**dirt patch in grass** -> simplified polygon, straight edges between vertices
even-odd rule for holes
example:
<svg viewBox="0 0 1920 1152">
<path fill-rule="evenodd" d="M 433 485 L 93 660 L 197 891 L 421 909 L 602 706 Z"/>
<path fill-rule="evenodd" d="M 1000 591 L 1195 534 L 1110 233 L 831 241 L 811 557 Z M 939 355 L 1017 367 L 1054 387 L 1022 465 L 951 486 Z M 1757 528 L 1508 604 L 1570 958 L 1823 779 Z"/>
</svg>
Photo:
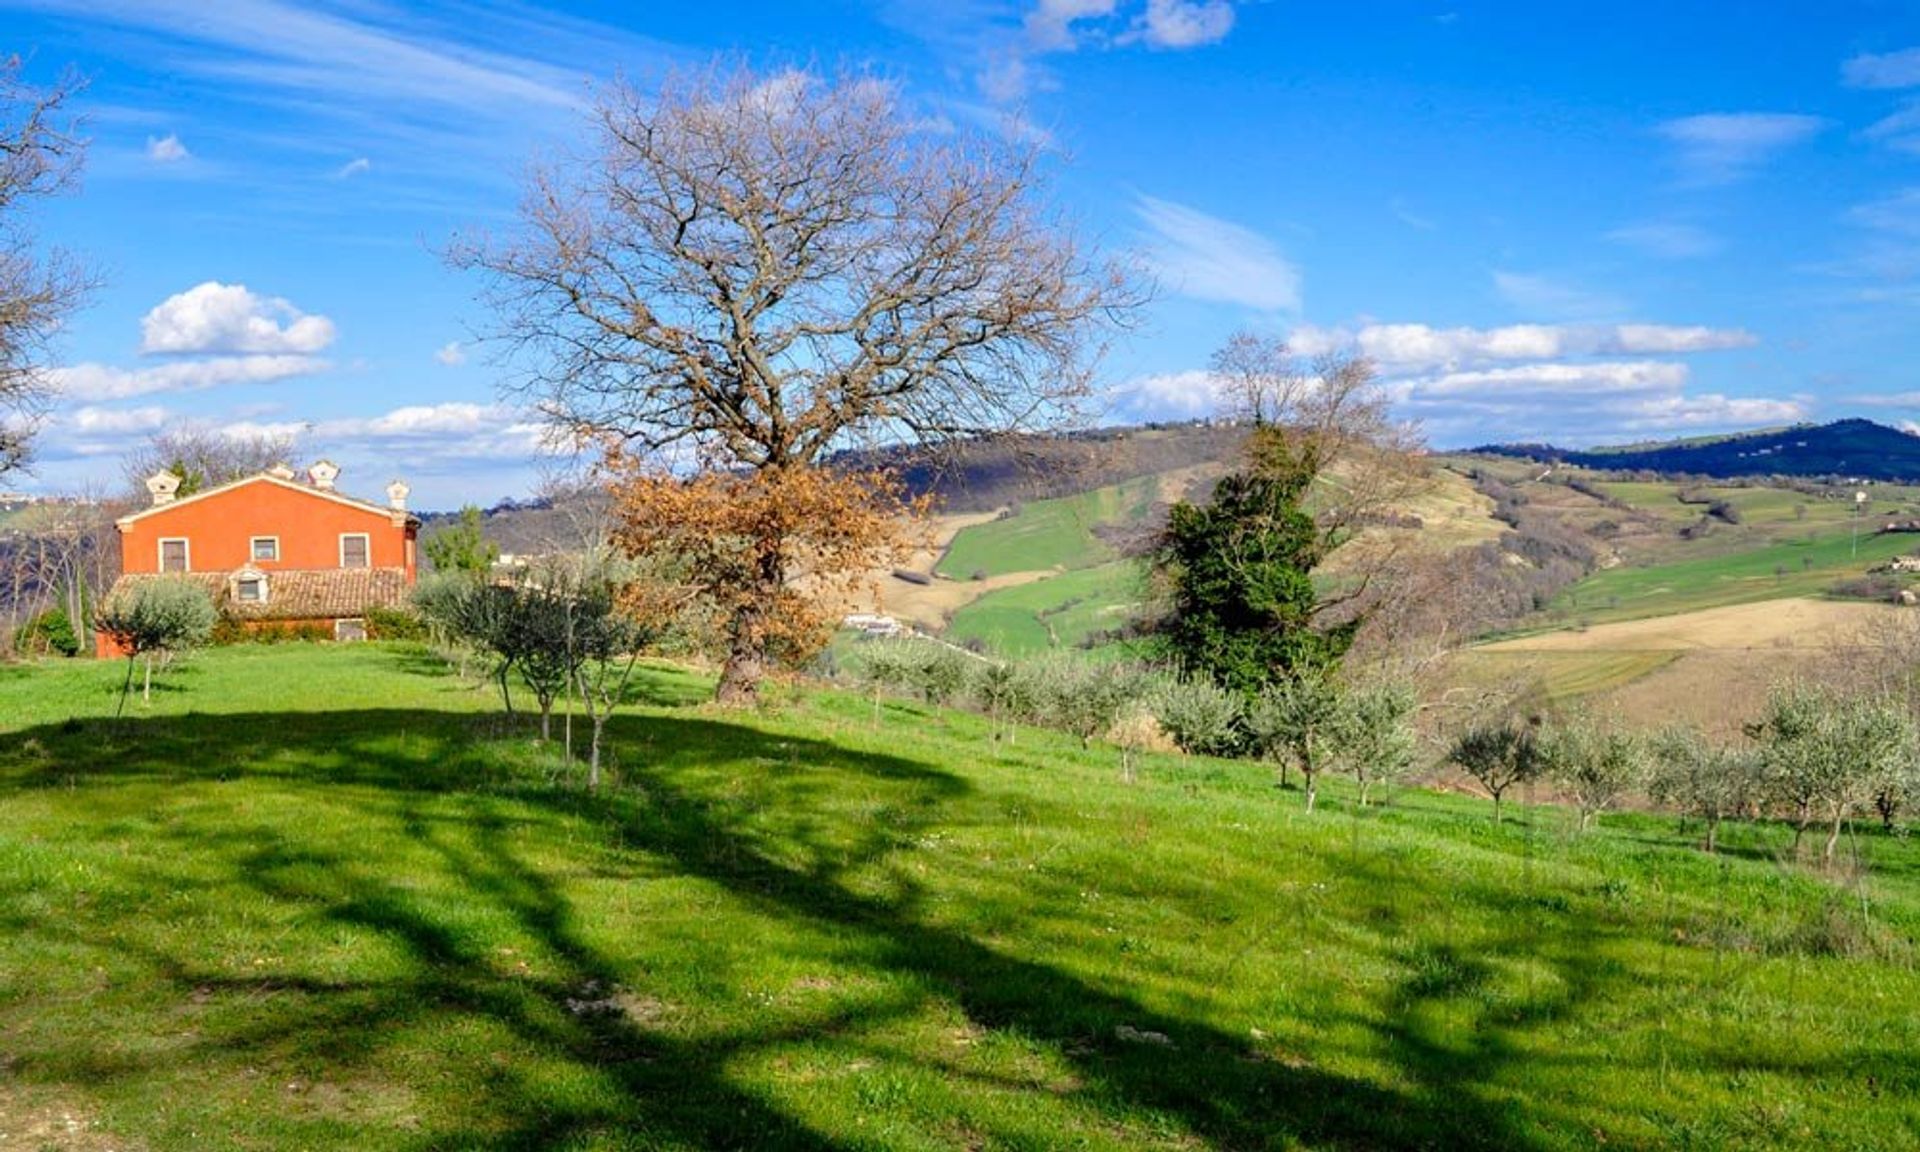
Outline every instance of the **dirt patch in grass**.
<svg viewBox="0 0 1920 1152">
<path fill-rule="evenodd" d="M 1856 643 L 1863 632 L 1897 618 L 1903 610 L 1887 605 L 1794 598 L 1735 605 L 1649 619 L 1597 625 L 1580 631 L 1557 631 L 1486 645 L 1485 651 L 1719 650 L 1728 651 L 1802 649 L 1822 649 Z"/>
<path fill-rule="evenodd" d="M 102 1130 L 86 1105 L 70 1097 L 37 1092 L 0 1082 L 0 1152 L 132 1152 L 147 1146 Z"/>
</svg>

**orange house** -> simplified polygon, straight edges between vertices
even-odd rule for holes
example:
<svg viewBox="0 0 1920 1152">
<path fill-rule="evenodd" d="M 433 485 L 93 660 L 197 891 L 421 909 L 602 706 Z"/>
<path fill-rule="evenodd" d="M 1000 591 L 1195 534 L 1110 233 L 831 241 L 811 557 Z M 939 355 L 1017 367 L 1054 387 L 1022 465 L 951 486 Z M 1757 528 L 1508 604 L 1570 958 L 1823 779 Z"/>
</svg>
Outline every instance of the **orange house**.
<svg viewBox="0 0 1920 1152">
<path fill-rule="evenodd" d="M 368 608 L 402 606 L 416 577 L 419 519 L 405 509 L 408 487 L 397 480 L 388 487 L 386 506 L 350 497 L 336 490 L 337 467 L 324 460 L 309 469 L 307 483 L 299 483 L 285 466 L 176 499 L 180 478 L 163 471 L 146 481 L 153 505 L 118 519 L 123 571 L 109 595 L 162 576 L 181 576 L 204 585 L 221 613 L 255 629 L 322 624 L 339 640 L 365 639 Z M 124 655 L 108 637 L 99 635 L 95 646 L 102 657 Z"/>
</svg>

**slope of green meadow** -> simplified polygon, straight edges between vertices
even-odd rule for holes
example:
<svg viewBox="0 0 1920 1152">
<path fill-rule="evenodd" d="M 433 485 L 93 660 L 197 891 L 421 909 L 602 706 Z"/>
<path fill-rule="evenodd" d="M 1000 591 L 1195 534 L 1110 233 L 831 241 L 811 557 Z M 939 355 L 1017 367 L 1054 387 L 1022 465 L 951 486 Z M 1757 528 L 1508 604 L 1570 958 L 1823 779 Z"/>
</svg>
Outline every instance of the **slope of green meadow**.
<svg viewBox="0 0 1920 1152">
<path fill-rule="evenodd" d="M 1662 817 L 1612 816 L 1583 838 L 1560 810 L 1529 806 L 1496 828 L 1483 801 L 1406 789 L 1363 811 L 1336 785 L 1312 818 L 1257 765 L 1147 756 L 1136 784 L 1121 783 L 1113 750 L 1030 731 L 996 744 L 976 717 L 890 703 L 876 728 L 868 700 L 831 691 L 785 689 L 761 712 L 714 711 L 698 676 L 649 667 L 610 730 L 614 783 L 588 796 L 555 748 L 416 648 L 288 646 L 215 650 L 162 677 L 152 705 L 108 720 L 119 669 L 98 663 L 0 667 L 0 1135 L 25 1147 L 461 1149 L 1418 1148 L 1909 1148 L 1920 1142 L 1919 846 L 1864 830 L 1849 841 L 1859 866 L 1844 883 L 1781 861 L 1782 829 L 1738 826 L 1715 858 Z"/>
<path fill-rule="evenodd" d="M 1025 503 L 1010 515 L 988 523 L 968 527 L 957 533 L 937 566 L 937 573 L 955 579 L 1051 569 L 1076 569 L 1092 567 L 1115 559 L 1115 551 L 1095 534 L 1094 527 L 1107 523 L 1129 524 L 1144 519 L 1160 493 L 1162 481 L 1159 475 L 1151 475 L 1074 495 Z"/>
<path fill-rule="evenodd" d="M 1819 594 L 1843 578 L 1860 575 L 1872 565 L 1912 551 L 1920 537 L 1905 534 L 1853 536 L 1850 531 L 1820 534 L 1799 534 L 1774 542 L 1758 542 L 1739 550 L 1641 566 L 1621 566 L 1595 572 L 1559 595 L 1552 609 L 1594 623 L 1673 614 L 1738 603 Z"/>
<path fill-rule="evenodd" d="M 1146 575 L 1138 561 L 1117 560 L 1099 566 L 1066 572 L 1036 582 L 991 591 L 954 613 L 944 636 L 955 644 L 978 640 L 989 651 L 1005 657 L 1024 657 L 1055 649 L 1074 648 L 1095 631 L 1118 629 L 1130 621 L 1141 599 Z"/>
</svg>

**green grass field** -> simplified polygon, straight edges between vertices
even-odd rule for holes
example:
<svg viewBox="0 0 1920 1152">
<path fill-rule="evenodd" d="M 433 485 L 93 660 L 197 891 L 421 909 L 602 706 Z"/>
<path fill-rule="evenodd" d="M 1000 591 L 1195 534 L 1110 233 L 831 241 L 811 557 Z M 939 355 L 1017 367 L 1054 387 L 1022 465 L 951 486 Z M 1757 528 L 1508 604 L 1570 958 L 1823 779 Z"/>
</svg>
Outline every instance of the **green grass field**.
<svg viewBox="0 0 1920 1152">
<path fill-rule="evenodd" d="M 1673 614 L 1732 604 L 1822 593 L 1841 578 L 1863 574 L 1869 566 L 1914 550 L 1916 536 L 1860 534 L 1856 546 L 1850 532 L 1827 529 L 1809 541 L 1802 533 L 1774 543 L 1762 543 L 1737 551 L 1645 566 L 1622 566 L 1593 573 L 1557 597 L 1550 609 L 1555 615 L 1598 623 Z"/>
<path fill-rule="evenodd" d="M 1071 496 L 1025 503 L 1014 516 L 960 530 L 937 566 L 938 573 L 956 579 L 967 579 L 977 572 L 988 576 L 1025 571 L 1087 568 L 1113 561 L 1115 552 L 1092 531 L 1102 523 L 1132 523 L 1143 518 L 1160 493 L 1161 477 L 1149 476 Z"/>
<path fill-rule="evenodd" d="M 1619 815 L 1577 838 L 1565 812 L 1532 806 L 1495 828 L 1481 800 L 1406 790 L 1363 812 L 1335 785 L 1311 818 L 1256 765 L 1148 756 L 1137 784 L 1121 784 L 1112 751 L 1032 732 L 997 746 L 975 718 L 890 704 L 880 729 L 858 696 L 794 691 L 759 715 L 710 710 L 700 679 L 655 668 L 612 730 L 616 784 L 597 796 L 491 698 L 408 648 L 290 646 L 210 652 L 165 678 L 150 710 L 108 721 L 118 669 L 93 662 L 0 670 L 0 1143 L 31 1148 L 261 1149 L 1630 1148 L 1913 1148 L 1920 1138 L 1919 846 L 1864 831 L 1852 844 L 1870 869 L 1847 885 L 1778 861 L 1782 830 L 1740 826 L 1711 858 L 1665 819 Z"/>
<path fill-rule="evenodd" d="M 988 650 L 1003 656 L 1028 656 L 1055 649 L 1074 647 L 1096 630 L 1117 629 L 1129 621 L 1142 596 L 1145 576 L 1139 563 L 1120 559 L 1095 567 L 1071 571 L 1029 584 L 992 591 L 955 612 L 943 636 L 956 644 L 978 639 Z"/>
</svg>

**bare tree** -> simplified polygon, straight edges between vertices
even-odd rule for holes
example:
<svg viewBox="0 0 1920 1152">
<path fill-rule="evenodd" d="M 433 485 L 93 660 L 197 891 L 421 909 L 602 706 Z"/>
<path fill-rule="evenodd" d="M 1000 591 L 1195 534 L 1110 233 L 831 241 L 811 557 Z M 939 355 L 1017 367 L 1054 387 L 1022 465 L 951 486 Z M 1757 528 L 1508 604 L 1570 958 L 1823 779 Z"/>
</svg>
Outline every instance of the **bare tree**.
<svg viewBox="0 0 1920 1152">
<path fill-rule="evenodd" d="M 67 315 L 80 305 L 94 284 L 89 274 L 61 251 L 37 252 L 34 237 L 21 217 L 30 201 L 68 189 L 77 174 L 83 147 L 64 106 L 83 84 L 71 73 L 44 90 L 27 84 L 21 77 L 22 61 L 15 56 L 0 59 L 0 476 L 25 465 L 46 392 L 44 370 L 49 344 Z"/>
<path fill-rule="evenodd" d="M 264 431 L 233 433 L 197 424 L 181 424 L 155 433 L 147 443 L 133 450 L 123 460 L 123 472 L 129 490 L 137 501 L 146 498 L 145 480 L 160 470 L 170 470 L 182 480 L 176 495 L 184 497 L 201 490 L 257 474 L 275 465 L 293 460 L 301 447 L 298 434 Z"/>
<path fill-rule="evenodd" d="M 522 205 L 522 228 L 513 240 L 458 243 L 449 257 L 456 266 L 483 273 L 515 385 L 564 430 L 615 438 L 628 459 L 748 477 L 747 484 L 815 467 L 831 452 L 860 442 L 935 441 L 1057 424 L 1076 415 L 1102 332 L 1141 301 L 1128 268 L 1093 257 L 1045 200 L 1042 152 L 983 133 L 930 132 L 891 83 L 865 75 L 769 74 L 725 66 L 670 77 L 656 94 L 617 85 L 603 94 L 596 111 L 597 146 L 591 159 L 536 172 Z M 752 699 L 771 633 L 763 614 L 792 582 L 784 539 L 753 540 L 749 594 L 732 597 L 722 699 Z"/>
<path fill-rule="evenodd" d="M 1226 413 L 1267 431 L 1251 442 L 1255 463 L 1283 453 L 1290 467 L 1301 469 L 1313 478 L 1312 510 L 1330 546 L 1345 542 L 1361 529 L 1382 520 L 1430 486 L 1418 429 L 1393 418 L 1389 394 L 1381 387 L 1372 361 L 1348 351 L 1333 351 L 1303 362 L 1283 339 L 1242 330 L 1232 335 L 1211 359 L 1211 369 Z"/>
</svg>

